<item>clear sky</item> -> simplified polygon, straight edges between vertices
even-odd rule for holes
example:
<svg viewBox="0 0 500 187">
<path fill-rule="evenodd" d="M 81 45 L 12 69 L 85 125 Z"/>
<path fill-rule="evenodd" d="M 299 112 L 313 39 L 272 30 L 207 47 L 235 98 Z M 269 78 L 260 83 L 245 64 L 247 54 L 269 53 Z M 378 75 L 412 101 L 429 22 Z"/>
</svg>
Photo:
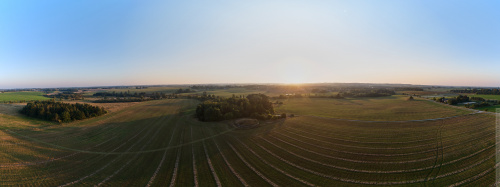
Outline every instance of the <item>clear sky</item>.
<svg viewBox="0 0 500 187">
<path fill-rule="evenodd" d="M 473 0 L 385 0 L 381 1 L 365 0 L 303 0 L 299 1 L 289 0 L 214 1 L 200 0 L 166 1 L 128 0 L 0 0 L 0 88 L 88 86 L 153 84 L 244 83 L 345 82 L 395 83 L 478 86 L 500 86 L 500 1 Z"/>
</svg>

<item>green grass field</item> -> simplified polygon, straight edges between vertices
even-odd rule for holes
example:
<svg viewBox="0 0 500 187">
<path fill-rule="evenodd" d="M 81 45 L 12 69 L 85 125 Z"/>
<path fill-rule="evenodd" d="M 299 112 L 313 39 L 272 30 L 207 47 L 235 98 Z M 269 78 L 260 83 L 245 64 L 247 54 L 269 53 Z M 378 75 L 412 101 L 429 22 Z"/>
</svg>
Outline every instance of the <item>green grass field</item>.
<svg viewBox="0 0 500 187">
<path fill-rule="evenodd" d="M 467 115 L 459 109 L 445 105 L 434 104 L 428 101 L 411 101 L 409 105 L 402 96 L 385 98 L 349 100 L 344 101 L 319 99 L 289 100 L 282 106 L 294 111 L 299 117 L 263 122 L 259 128 L 243 130 L 234 128 L 229 121 L 210 123 L 199 122 L 192 117 L 198 101 L 182 99 L 158 100 L 135 104 L 96 118 L 62 125 L 42 122 L 18 115 L 0 114 L 0 185 L 5 186 L 236 186 L 358 186 L 362 185 L 429 186 L 467 185 L 474 186 L 491 186 L 495 181 L 495 118 L 492 114 L 480 113 Z M 322 116 L 372 120 L 387 120 L 420 119 L 460 115 L 452 118 L 428 121 L 379 122 L 337 120 L 315 116 Z M 390 117 L 398 111 L 406 111 L 409 115 Z"/>
<path fill-rule="evenodd" d="M 488 95 L 472 94 L 467 95 L 470 97 L 480 97 L 485 99 L 496 100 L 500 101 L 500 95 Z M 495 112 L 500 113 L 500 105 L 493 105 L 495 106 L 479 107 L 475 109 L 485 111 L 491 112 Z"/>
<path fill-rule="evenodd" d="M 485 99 L 489 99 L 498 100 L 500 101 L 500 95 L 479 95 L 473 94 L 475 95 L 468 95 L 472 97 L 473 96 L 477 97 L 481 97 Z"/>
<path fill-rule="evenodd" d="M 26 100 L 24 101 L 39 100 L 47 100 L 51 98 L 43 97 L 44 93 L 40 92 L 6 92 L 4 93 L 0 93 L 0 102 L 17 101 Z"/>
<path fill-rule="evenodd" d="M 493 106 L 481 107 L 475 108 L 478 110 L 486 111 L 491 112 L 495 112 L 500 113 L 500 105 L 495 105 Z"/>
</svg>

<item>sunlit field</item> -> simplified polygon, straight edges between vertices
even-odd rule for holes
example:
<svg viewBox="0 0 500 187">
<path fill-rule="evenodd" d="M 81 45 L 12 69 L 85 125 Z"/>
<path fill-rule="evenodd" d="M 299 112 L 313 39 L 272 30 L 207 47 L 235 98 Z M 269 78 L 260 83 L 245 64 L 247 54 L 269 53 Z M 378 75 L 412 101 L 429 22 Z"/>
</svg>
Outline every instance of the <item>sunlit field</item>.
<svg viewBox="0 0 500 187">
<path fill-rule="evenodd" d="M 470 96 L 477 97 L 481 97 L 485 99 L 487 99 L 500 100 L 500 95 L 487 95 L 476 94 L 472 95 L 468 95 Z"/>
<path fill-rule="evenodd" d="M 0 103 L 5 102 L 10 102 L 8 101 L 16 102 L 21 101 L 42 100 L 47 100 L 51 98 L 43 97 L 44 93 L 40 92 L 6 92 L 4 93 L 0 93 Z"/>
<path fill-rule="evenodd" d="M 353 120 L 384 121 L 420 120 L 426 119 L 443 118 L 472 113 L 475 112 L 464 108 L 452 107 L 422 99 L 416 99 L 412 101 L 408 101 L 406 96 L 389 96 L 391 97 L 369 98 L 335 99 L 327 98 L 300 98 L 281 100 L 284 104 L 277 106 L 276 111 L 279 113 L 283 112 L 304 115 L 322 117 Z"/>
<path fill-rule="evenodd" d="M 473 112 L 423 100 L 406 101 L 404 97 L 395 96 L 386 98 L 337 100 L 331 99 L 290 99 L 278 107 L 278 111 L 292 112 L 298 117 L 260 122 L 260 127 L 246 130 L 235 128 L 232 121 L 212 122 L 200 122 L 192 117 L 197 100 L 177 99 L 157 100 L 117 107 L 110 113 L 100 117 L 61 125 L 16 115 L 0 114 L 1 147 L 0 166 L 1 173 L 0 180 L 2 185 L 64 186 L 68 185 L 145 186 L 149 185 L 158 186 L 176 185 L 181 186 L 329 186 L 388 185 L 438 186 L 467 184 L 477 186 L 491 185 L 494 181 L 494 154 L 495 146 L 494 115 Z M 394 110 L 407 112 L 397 116 Z M 340 120 L 336 118 L 352 119 L 361 121 Z"/>
</svg>

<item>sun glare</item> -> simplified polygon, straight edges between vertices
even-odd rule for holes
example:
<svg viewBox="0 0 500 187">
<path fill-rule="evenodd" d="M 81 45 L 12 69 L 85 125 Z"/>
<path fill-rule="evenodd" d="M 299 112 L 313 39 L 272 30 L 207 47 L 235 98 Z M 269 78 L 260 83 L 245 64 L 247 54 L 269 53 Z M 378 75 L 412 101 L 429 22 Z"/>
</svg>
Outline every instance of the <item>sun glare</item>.
<svg viewBox="0 0 500 187">
<path fill-rule="evenodd" d="M 303 79 L 298 76 L 292 76 L 288 78 L 287 78 L 284 83 L 289 84 L 300 84 L 306 82 Z"/>
<path fill-rule="evenodd" d="M 294 60 L 289 60 L 286 62 L 282 62 L 281 66 L 283 71 L 282 70 L 281 78 L 283 83 L 292 84 L 296 84 L 303 83 L 307 82 L 307 78 L 308 78 L 307 74 L 309 73 L 308 63 L 302 60 L 296 59 L 292 59 Z"/>
</svg>

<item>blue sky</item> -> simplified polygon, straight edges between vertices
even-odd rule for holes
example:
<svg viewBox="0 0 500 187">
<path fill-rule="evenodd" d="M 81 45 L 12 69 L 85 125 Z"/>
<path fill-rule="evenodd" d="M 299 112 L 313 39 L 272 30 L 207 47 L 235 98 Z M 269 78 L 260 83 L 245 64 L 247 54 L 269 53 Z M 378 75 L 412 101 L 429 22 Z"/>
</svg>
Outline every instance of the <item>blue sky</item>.
<svg viewBox="0 0 500 187">
<path fill-rule="evenodd" d="M 417 1 L 388 0 L 384 1 L 313 1 L 271 1 L 267 0 L 239 1 L 137 1 L 115 0 L 55 0 L 37 1 L 18 0 L 14 1 L 0 1 L 0 88 L 51 87 L 111 85 L 227 83 L 361 82 L 478 86 L 500 86 L 500 1 L 433 1 L 429 0 Z"/>
</svg>

